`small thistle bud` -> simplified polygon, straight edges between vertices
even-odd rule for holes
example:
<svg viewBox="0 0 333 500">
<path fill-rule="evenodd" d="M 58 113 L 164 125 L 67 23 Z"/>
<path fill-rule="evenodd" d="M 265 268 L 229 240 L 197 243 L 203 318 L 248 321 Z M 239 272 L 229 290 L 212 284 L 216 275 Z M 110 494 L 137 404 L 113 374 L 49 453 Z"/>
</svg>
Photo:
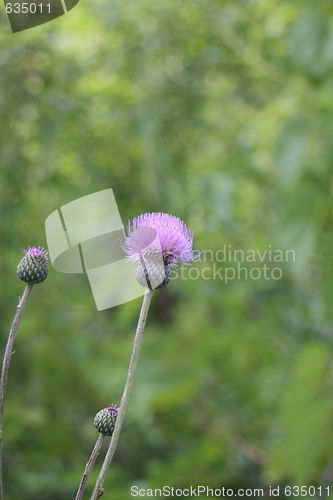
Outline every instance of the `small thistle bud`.
<svg viewBox="0 0 333 500">
<path fill-rule="evenodd" d="M 115 424 L 119 409 L 113 404 L 109 404 L 97 413 L 94 419 L 94 425 L 100 433 L 108 436 L 112 436 Z"/>
<path fill-rule="evenodd" d="M 136 270 L 136 278 L 138 282 L 141 286 L 146 287 L 152 289 L 160 289 L 165 287 L 169 283 L 170 279 L 171 269 L 169 265 L 165 265 L 161 260 L 161 256 L 157 253 L 151 253 L 144 256 L 141 261 Z"/>
<path fill-rule="evenodd" d="M 43 282 L 47 278 L 48 272 L 48 258 L 47 251 L 42 247 L 30 247 L 29 245 L 28 250 L 22 251 L 24 252 L 23 256 L 20 261 L 17 268 L 17 273 L 21 280 L 27 283 L 31 284 L 35 284 Z"/>
</svg>

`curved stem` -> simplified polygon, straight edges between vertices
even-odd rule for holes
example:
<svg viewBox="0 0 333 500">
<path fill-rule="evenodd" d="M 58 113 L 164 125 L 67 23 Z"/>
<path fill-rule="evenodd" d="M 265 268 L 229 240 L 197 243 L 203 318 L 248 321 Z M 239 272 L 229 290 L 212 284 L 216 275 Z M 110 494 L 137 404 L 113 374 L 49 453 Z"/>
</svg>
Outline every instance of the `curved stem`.
<svg viewBox="0 0 333 500">
<path fill-rule="evenodd" d="M 104 492 L 102 488 L 106 475 L 114 454 L 117 445 L 125 414 L 126 409 L 129 399 L 139 356 L 139 353 L 145 326 L 153 291 L 147 289 L 145 293 L 139 318 L 134 342 L 132 354 L 128 371 L 127 378 L 118 413 L 114 430 L 104 461 L 93 492 L 90 500 L 96 500 L 102 496 Z"/>
<path fill-rule="evenodd" d="M 86 467 L 79 487 L 76 495 L 75 500 L 81 500 L 84 492 L 85 488 L 87 482 L 93 467 L 99 452 L 102 445 L 103 440 L 105 436 L 104 435 L 100 433 L 97 439 L 96 443 L 89 459 L 86 465 Z"/>
<path fill-rule="evenodd" d="M 0 384 L 0 500 L 3 500 L 2 470 L 2 433 L 4 418 L 4 407 L 7 381 L 13 346 L 19 324 L 19 323 L 33 285 L 28 283 L 25 289 L 22 297 L 17 307 L 17 309 L 12 325 L 9 335 L 4 355 L 1 375 Z"/>
</svg>

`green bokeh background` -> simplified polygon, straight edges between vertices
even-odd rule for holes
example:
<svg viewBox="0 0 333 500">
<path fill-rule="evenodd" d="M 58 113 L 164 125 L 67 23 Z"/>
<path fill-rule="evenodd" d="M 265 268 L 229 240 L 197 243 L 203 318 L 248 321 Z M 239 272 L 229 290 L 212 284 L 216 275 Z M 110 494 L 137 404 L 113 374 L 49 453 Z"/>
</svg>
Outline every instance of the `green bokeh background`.
<svg viewBox="0 0 333 500">
<path fill-rule="evenodd" d="M 105 483 L 105 500 L 129 500 L 131 484 L 146 488 L 208 486 L 212 488 L 264 488 L 269 499 L 269 486 L 310 485 L 333 488 L 333 267 L 332 263 L 333 117 L 333 4 L 326 1 L 218 0 L 82 0 L 74 10 L 53 22 L 13 35 L 3 6 L 0 13 L 0 185 L 1 347 L 3 351 L 18 300 L 25 286 L 15 274 L 22 250 L 29 245 L 45 245 L 44 219 L 61 205 L 112 186 L 123 221 L 144 212 L 159 211 L 179 216 L 195 232 L 194 249 L 216 251 L 225 248 L 248 250 L 294 250 L 297 259 L 284 262 L 261 261 L 242 263 L 249 271 L 255 267 L 281 267 L 282 279 L 244 279 L 203 279 L 202 269 L 237 267 L 238 262 L 196 261 L 199 279 L 179 278 L 153 297 L 135 383 L 117 451 Z M 73 498 L 97 434 L 92 422 L 95 413 L 109 402 L 118 404 L 124 385 L 141 299 L 98 313 L 86 276 L 56 273 L 51 267 L 47 281 L 34 287 L 21 322 L 10 369 L 4 431 L 4 487 L 6 500 L 60 500 Z M 97 465 L 86 492 L 90 492 L 99 469 Z"/>
</svg>

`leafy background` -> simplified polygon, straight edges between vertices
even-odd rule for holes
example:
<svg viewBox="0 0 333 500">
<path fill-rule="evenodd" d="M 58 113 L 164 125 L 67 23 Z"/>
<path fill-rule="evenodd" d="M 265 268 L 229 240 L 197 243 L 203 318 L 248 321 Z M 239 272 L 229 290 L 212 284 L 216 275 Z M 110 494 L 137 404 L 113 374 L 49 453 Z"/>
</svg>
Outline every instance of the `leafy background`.
<svg viewBox="0 0 333 500">
<path fill-rule="evenodd" d="M 51 23 L 12 35 L 3 6 L 0 15 L 1 155 L 0 208 L 1 321 L 0 342 L 3 350 L 23 284 L 15 274 L 22 250 L 29 245 L 45 245 L 44 222 L 49 214 L 67 202 L 112 186 L 124 222 L 142 212 L 161 211 L 180 216 L 195 232 L 195 248 L 216 251 L 226 246 L 237 250 L 294 249 L 297 260 L 279 264 L 283 272 L 282 279 L 236 279 L 231 281 L 179 278 L 153 297 L 134 389 L 115 459 L 107 477 L 105 499 L 129 499 L 131 485 L 152 488 L 206 485 L 212 488 L 264 488 L 288 485 L 333 486 L 333 405 L 332 306 L 333 294 L 332 235 L 333 145 L 333 5 L 326 1 L 228 0 L 112 0 L 90 0 Z M 34 288 L 20 326 L 10 369 L 4 433 L 5 461 L 5 492 L 7 500 L 54 500 L 72 498 L 97 435 L 92 423 L 95 413 L 108 403 L 119 403 L 124 383 L 141 299 L 97 313 L 86 276 L 59 274 L 51 268 L 47 282 Z M 194 268 L 236 266 L 216 261 L 196 261 Z M 268 260 L 244 264 L 250 267 L 273 266 Z M 97 467 L 88 486 L 91 492 Z"/>
</svg>

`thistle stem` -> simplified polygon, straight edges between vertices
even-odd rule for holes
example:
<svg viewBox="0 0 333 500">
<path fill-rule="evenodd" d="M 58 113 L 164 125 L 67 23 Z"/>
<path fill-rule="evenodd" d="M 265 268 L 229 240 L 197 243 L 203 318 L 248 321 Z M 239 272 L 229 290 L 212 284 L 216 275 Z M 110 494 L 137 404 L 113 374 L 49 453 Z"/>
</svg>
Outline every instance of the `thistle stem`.
<svg viewBox="0 0 333 500">
<path fill-rule="evenodd" d="M 27 302 L 27 300 L 32 289 L 33 285 L 28 283 L 25 289 L 22 297 L 18 304 L 17 309 L 12 325 L 9 335 L 4 355 L 1 375 L 0 384 L 0 500 L 3 500 L 2 468 L 2 432 L 4 420 L 4 407 L 7 381 L 13 346 L 16 335 L 21 317 Z"/>
<path fill-rule="evenodd" d="M 111 462 L 117 445 L 125 414 L 126 409 L 129 399 L 131 390 L 133 383 L 138 361 L 140 348 L 142 340 L 147 317 L 153 291 L 147 289 L 144 296 L 135 336 L 134 341 L 133 349 L 128 371 L 127 378 L 118 413 L 114 429 L 106 455 L 92 495 L 90 500 L 96 500 L 102 496 L 104 492 L 102 487 L 109 467 Z"/>
<path fill-rule="evenodd" d="M 79 487 L 76 495 L 75 500 L 81 500 L 89 477 L 98 455 L 105 435 L 104 435 L 100 433 L 95 444 L 94 448 L 88 461 Z"/>
</svg>

